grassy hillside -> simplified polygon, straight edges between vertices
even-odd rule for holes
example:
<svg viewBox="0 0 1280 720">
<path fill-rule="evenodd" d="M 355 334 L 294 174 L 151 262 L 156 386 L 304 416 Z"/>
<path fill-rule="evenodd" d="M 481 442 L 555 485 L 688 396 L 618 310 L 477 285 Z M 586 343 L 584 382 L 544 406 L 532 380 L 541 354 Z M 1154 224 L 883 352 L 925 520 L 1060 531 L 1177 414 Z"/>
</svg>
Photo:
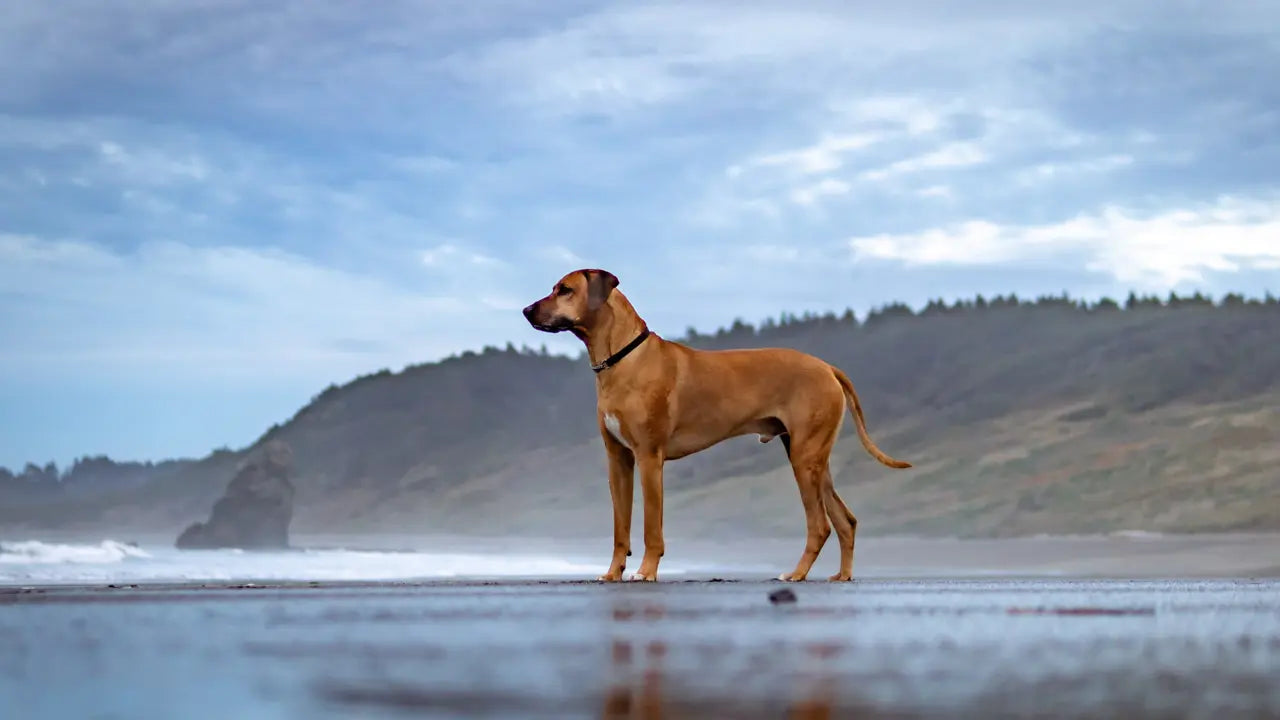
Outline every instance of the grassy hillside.
<svg viewBox="0 0 1280 720">
<path fill-rule="evenodd" d="M 1130 298 L 1124 307 L 1107 302 L 1086 306 L 1063 297 L 932 304 L 919 314 L 895 304 L 858 322 L 850 315 L 782 319 L 757 328 L 740 323 L 709 336 L 692 333 L 683 340 L 700 347 L 788 346 L 815 353 L 847 371 L 860 392 L 873 436 L 885 451 L 916 463 L 911 471 L 891 471 L 870 460 L 853 436 L 850 422 L 832 460 L 837 486 L 858 516 L 862 532 L 981 536 L 1139 529 L 1173 531 L 1280 528 L 1280 304 L 1231 296 L 1216 304 L 1199 298 Z M 368 376 L 324 391 L 289 420 L 263 434 L 290 443 L 297 465 L 295 531 L 382 531 L 568 535 L 608 533 L 610 518 L 602 452 L 594 424 L 594 379 L 582 360 L 543 355 L 508 347 Z M 62 474 L 30 465 L 25 473 L 0 473 L 0 528 L 119 528 L 172 531 L 201 516 L 228 481 L 243 452 L 223 451 L 199 460 L 123 466 L 98 458 Z M 798 497 L 780 446 L 741 437 L 667 467 L 667 524 L 673 534 L 725 537 L 744 533 L 794 535 L 804 527 Z"/>
</svg>

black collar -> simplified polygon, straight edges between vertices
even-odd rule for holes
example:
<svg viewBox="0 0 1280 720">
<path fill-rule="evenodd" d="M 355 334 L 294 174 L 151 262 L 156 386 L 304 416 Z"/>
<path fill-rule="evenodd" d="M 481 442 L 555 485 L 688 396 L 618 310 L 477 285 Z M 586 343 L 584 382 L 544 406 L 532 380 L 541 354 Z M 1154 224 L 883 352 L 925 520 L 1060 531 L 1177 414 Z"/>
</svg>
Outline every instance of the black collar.
<svg viewBox="0 0 1280 720">
<path fill-rule="evenodd" d="M 642 344 L 645 339 L 651 334 L 649 330 L 646 326 L 637 337 L 619 351 L 607 358 L 603 362 L 590 366 L 594 372 L 599 373 L 615 365 Z"/>
</svg>

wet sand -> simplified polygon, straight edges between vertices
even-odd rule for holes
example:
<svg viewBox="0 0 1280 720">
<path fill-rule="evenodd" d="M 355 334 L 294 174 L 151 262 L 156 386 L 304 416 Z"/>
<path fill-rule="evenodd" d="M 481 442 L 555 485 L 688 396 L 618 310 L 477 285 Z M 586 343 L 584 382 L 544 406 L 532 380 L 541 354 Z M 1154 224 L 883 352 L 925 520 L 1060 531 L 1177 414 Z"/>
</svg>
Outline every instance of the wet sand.
<svg viewBox="0 0 1280 720">
<path fill-rule="evenodd" d="M 495 718 L 1160 717 L 1280 717 L 1280 581 L 1264 579 L 1133 580 L 1091 579 L 865 578 L 849 584 L 810 583 L 786 585 L 742 575 L 622 585 L 530 580 L 405 583 L 311 583 L 0 588 L 0 705 L 14 718 L 171 718 L 484 717 Z M 771 603 L 768 594 L 785 587 L 795 591 L 795 603 Z"/>
<path fill-rule="evenodd" d="M 1071 577 L 1122 578 L 1280 577 L 1280 533 L 1240 533 L 1165 535 L 1137 532 L 1122 532 L 1103 535 L 981 539 L 962 539 L 862 536 L 857 540 L 855 578 L 943 577 Z M 792 538 L 711 539 L 668 537 L 661 572 L 676 570 L 680 576 L 706 577 L 725 572 L 745 578 L 769 579 L 793 567 L 805 543 L 801 533 Z M 499 538 L 404 536 L 298 535 L 298 544 L 315 547 L 352 547 L 505 553 L 516 547 L 522 552 L 567 558 L 604 570 L 612 548 L 610 536 L 573 539 Z M 825 577 L 837 569 L 838 549 L 830 540 L 814 567 L 811 577 Z"/>
</svg>

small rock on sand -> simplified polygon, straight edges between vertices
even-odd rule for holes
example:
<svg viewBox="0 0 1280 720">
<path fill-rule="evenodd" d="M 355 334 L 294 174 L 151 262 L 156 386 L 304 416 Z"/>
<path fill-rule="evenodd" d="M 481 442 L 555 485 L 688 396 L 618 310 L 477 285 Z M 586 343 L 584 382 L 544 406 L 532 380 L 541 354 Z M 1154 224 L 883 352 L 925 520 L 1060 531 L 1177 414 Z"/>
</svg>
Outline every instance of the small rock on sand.
<svg viewBox="0 0 1280 720">
<path fill-rule="evenodd" d="M 774 604 L 791 603 L 796 602 L 797 598 L 796 594 L 790 588 L 784 588 L 773 591 L 769 594 L 769 601 Z"/>
</svg>

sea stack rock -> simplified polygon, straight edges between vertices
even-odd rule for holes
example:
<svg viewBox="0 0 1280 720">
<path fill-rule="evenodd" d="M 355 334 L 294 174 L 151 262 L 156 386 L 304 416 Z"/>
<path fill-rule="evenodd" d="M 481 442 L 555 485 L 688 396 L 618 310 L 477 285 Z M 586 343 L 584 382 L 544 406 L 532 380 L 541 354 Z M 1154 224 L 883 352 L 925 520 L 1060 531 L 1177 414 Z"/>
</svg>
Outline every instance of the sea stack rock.
<svg viewBox="0 0 1280 720">
<path fill-rule="evenodd" d="M 280 441 L 271 441 L 244 463 L 229 484 L 222 498 L 217 501 L 207 522 L 191 524 L 177 539 L 176 548 L 183 549 L 239 548 L 244 549 L 283 549 L 288 547 L 288 527 L 291 521 L 295 489 L 289 479 L 292 466 L 292 452 L 288 445 Z"/>
</svg>

